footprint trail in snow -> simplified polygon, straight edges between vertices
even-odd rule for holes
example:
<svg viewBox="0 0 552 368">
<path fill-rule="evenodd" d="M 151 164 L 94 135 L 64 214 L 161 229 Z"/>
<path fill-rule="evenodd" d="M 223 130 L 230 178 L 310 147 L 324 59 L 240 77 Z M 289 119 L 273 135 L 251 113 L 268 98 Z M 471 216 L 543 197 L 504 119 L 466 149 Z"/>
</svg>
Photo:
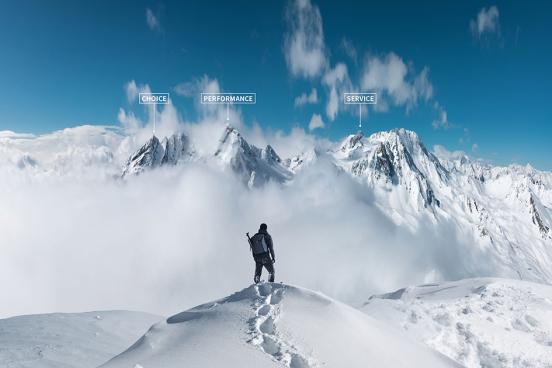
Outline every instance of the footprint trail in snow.
<svg viewBox="0 0 552 368">
<path fill-rule="evenodd" d="M 277 330 L 277 324 L 281 311 L 281 307 L 280 303 L 285 292 L 286 286 L 281 284 L 271 283 L 262 283 L 255 286 L 257 297 L 252 306 L 255 310 L 255 316 L 249 321 L 252 338 L 248 341 L 258 347 L 266 353 L 271 355 L 274 359 L 283 363 L 286 367 L 293 368 L 312 368 L 317 367 L 313 358 L 309 357 L 302 353 L 294 346 L 284 340 Z"/>
</svg>

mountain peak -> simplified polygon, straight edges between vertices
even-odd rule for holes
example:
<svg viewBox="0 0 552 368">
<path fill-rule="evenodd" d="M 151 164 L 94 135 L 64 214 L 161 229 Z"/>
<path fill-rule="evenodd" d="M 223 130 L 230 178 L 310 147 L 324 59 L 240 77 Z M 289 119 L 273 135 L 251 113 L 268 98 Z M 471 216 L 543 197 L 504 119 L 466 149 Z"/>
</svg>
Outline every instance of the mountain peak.
<svg viewBox="0 0 552 368">
<path fill-rule="evenodd" d="M 287 169 L 283 164 L 281 159 L 273 148 L 269 145 L 262 149 L 248 143 L 239 132 L 239 131 L 230 125 L 227 125 L 219 141 L 219 145 L 214 155 L 222 163 L 230 167 L 234 172 L 242 177 L 244 182 L 250 187 L 259 186 L 271 181 L 282 183 L 292 178 L 292 172 Z"/>
<path fill-rule="evenodd" d="M 164 152 L 159 140 L 154 134 L 150 139 L 133 154 L 129 158 L 123 170 L 122 177 L 131 174 L 137 175 L 141 173 L 145 170 L 160 165 Z"/>
<path fill-rule="evenodd" d="M 133 154 L 129 158 L 123 169 L 122 177 L 131 174 L 137 175 L 149 169 L 152 169 L 166 164 L 175 165 L 181 161 L 190 159 L 196 154 L 188 137 L 184 133 L 178 134 L 175 133 L 169 137 L 165 137 L 162 142 L 154 135 L 141 147 Z"/>
<path fill-rule="evenodd" d="M 453 361 L 412 340 L 399 330 L 386 327 L 360 311 L 316 292 L 284 284 L 262 283 L 250 286 L 225 298 L 204 304 L 177 314 L 155 325 L 131 347 L 101 367 L 106 368 L 132 367 L 136 365 L 147 367 L 182 367 L 182 362 L 191 367 L 329 367 L 411 367 L 412 362 L 424 367 L 458 367 Z M 213 345 L 223 350 L 226 354 L 212 354 Z"/>
<path fill-rule="evenodd" d="M 350 135 L 343 140 L 339 149 L 343 152 L 345 152 L 353 150 L 361 146 L 362 146 L 362 140 L 364 136 L 363 132 L 359 130 L 356 134 L 354 134 Z"/>
</svg>

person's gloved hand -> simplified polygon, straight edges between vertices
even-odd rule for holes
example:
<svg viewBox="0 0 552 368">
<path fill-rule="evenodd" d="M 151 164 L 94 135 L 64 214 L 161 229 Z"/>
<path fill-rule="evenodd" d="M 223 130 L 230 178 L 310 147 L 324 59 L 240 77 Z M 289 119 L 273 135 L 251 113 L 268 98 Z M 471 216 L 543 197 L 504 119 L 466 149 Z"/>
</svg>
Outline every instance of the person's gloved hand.
<svg viewBox="0 0 552 368">
<path fill-rule="evenodd" d="M 275 263 L 276 261 L 274 257 L 272 260 L 272 263 Z"/>
</svg>

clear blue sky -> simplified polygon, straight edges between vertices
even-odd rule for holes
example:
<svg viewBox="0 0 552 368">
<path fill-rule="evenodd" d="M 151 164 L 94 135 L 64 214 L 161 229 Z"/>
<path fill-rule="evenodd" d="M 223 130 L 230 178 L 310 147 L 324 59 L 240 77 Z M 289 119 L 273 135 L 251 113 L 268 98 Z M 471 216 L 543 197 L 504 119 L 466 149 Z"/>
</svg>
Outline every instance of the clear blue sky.
<svg viewBox="0 0 552 368">
<path fill-rule="evenodd" d="M 292 73 L 285 57 L 285 38 L 289 28 L 285 9 L 294 5 L 286 1 L 36 1 L 3 1 L 0 16 L 0 130 L 39 133 L 82 124 L 117 124 L 118 108 L 127 106 L 124 84 L 131 80 L 149 84 L 156 92 L 173 91 L 176 85 L 204 75 L 218 79 L 225 91 L 257 91 L 257 105 L 243 108 L 247 123 L 257 120 L 263 126 L 287 131 L 297 125 L 306 128 L 313 113 L 320 113 L 327 127 L 313 131 L 319 135 L 337 139 L 356 130 L 357 117 L 341 112 L 333 122 L 325 114 L 326 94 L 321 77 L 303 78 Z M 313 7 L 319 9 L 323 25 L 325 54 L 330 68 L 340 61 L 347 64 L 351 81 L 359 82 L 366 59 L 394 53 L 418 74 L 427 66 L 434 95 L 428 101 L 420 99 L 407 114 L 405 106 L 392 106 L 387 112 L 371 113 L 365 124 L 365 133 L 397 127 L 414 129 L 429 146 L 442 144 L 449 149 L 459 149 L 499 164 L 529 163 L 540 169 L 552 170 L 552 108 L 550 86 L 552 79 L 552 3 L 537 1 L 516 1 L 492 2 L 466 1 L 448 2 L 438 1 L 416 2 L 405 1 L 373 2 L 313 0 Z M 469 23 L 495 4 L 499 14 L 494 20 L 496 27 L 477 35 Z M 318 89 L 319 103 L 295 107 L 294 98 L 313 87 Z M 187 119 L 195 117 L 191 100 L 172 93 L 174 103 Z M 447 113 L 450 128 L 436 129 L 431 125 L 436 116 L 436 101 Z M 148 27 L 145 10 L 149 8 L 159 23 L 159 29 Z M 343 45 L 344 39 L 356 49 L 357 61 L 348 56 Z"/>
</svg>

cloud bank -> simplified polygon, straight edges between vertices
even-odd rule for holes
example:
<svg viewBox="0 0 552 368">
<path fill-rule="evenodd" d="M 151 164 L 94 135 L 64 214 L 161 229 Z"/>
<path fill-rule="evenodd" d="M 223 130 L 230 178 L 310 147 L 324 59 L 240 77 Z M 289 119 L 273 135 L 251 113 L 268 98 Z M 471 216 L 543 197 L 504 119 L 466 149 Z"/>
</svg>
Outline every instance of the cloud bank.
<svg viewBox="0 0 552 368">
<path fill-rule="evenodd" d="M 261 222 L 266 222 L 274 238 L 277 255 L 276 279 L 322 291 L 343 301 L 360 302 L 373 293 L 391 290 L 408 284 L 493 273 L 483 254 L 469 254 L 455 235 L 453 224 L 441 223 L 438 229 L 421 225 L 415 232 L 392 222 L 374 202 L 372 189 L 336 168 L 324 154 L 300 172 L 292 183 L 283 186 L 270 184 L 257 190 L 250 190 L 242 184 L 242 180 L 210 159 L 150 172 L 130 180 L 116 179 L 123 161 L 150 133 L 147 122 L 141 122 L 140 129 L 131 134 L 127 130 L 102 127 L 81 127 L 32 138 L 16 138 L 1 142 L 3 157 L 24 154 L 34 159 L 36 164 L 19 167 L 14 161 L 0 162 L 0 174 L 5 179 L 0 184 L 0 241 L 2 248 L 0 275 L 5 290 L 0 297 L 0 315 L 107 309 L 131 309 L 170 314 L 243 288 L 252 281 L 253 263 L 245 237 L 245 231 L 254 232 Z M 174 126 L 190 135 L 197 150 L 209 159 L 215 150 L 226 121 L 215 112 L 196 122 L 183 122 L 172 106 L 168 105 L 161 113 L 159 129 L 168 131 Z M 322 153 L 329 149 L 329 143 L 297 129 L 288 134 L 264 131 L 257 126 L 246 126 L 237 115 L 237 125 L 248 140 L 259 146 L 269 143 L 285 158 L 300 152 L 316 151 Z"/>
</svg>

